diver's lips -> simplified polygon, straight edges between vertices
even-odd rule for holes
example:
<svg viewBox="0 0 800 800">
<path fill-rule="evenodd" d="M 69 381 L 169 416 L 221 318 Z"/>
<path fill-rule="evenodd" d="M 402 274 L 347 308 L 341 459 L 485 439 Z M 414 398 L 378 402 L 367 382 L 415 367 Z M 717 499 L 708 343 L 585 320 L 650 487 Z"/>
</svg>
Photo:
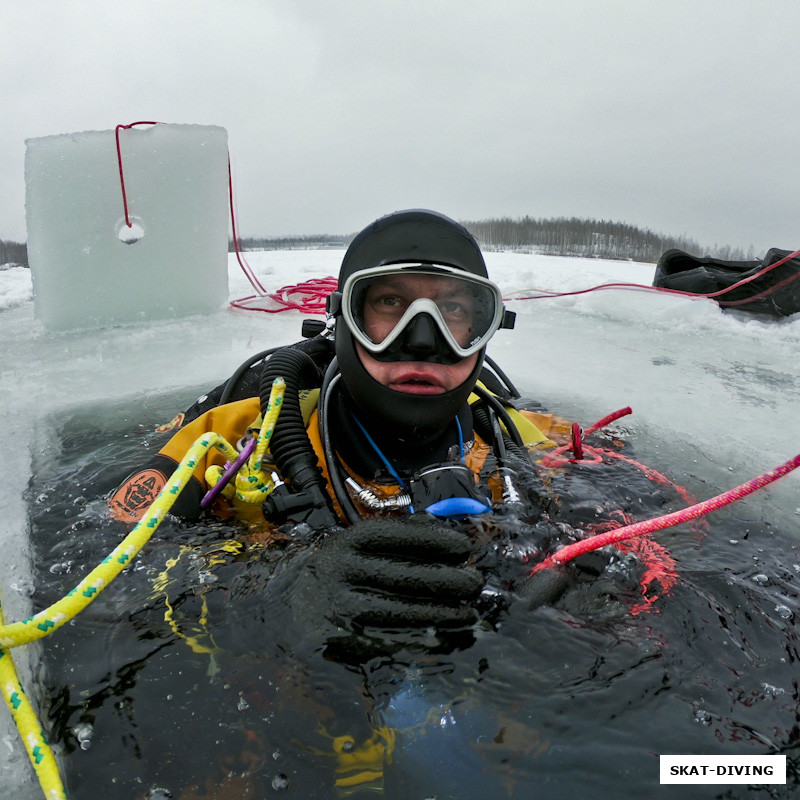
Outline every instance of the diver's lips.
<svg viewBox="0 0 800 800">
<path fill-rule="evenodd" d="M 437 379 L 428 374 L 415 372 L 396 376 L 389 384 L 389 388 L 395 391 L 411 394 L 422 395 L 434 395 L 443 393 L 447 390 Z"/>
</svg>

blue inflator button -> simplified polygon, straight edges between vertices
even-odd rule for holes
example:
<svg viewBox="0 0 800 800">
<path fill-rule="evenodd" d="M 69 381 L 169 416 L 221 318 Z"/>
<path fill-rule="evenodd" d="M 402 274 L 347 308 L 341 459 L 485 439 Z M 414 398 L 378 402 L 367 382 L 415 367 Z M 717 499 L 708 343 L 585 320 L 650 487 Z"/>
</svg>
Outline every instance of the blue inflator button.
<svg viewBox="0 0 800 800">
<path fill-rule="evenodd" d="M 481 514 L 491 511 L 491 507 L 475 499 L 467 497 L 455 497 L 440 500 L 425 508 L 426 511 L 438 517 L 445 518 L 469 516 Z"/>
</svg>

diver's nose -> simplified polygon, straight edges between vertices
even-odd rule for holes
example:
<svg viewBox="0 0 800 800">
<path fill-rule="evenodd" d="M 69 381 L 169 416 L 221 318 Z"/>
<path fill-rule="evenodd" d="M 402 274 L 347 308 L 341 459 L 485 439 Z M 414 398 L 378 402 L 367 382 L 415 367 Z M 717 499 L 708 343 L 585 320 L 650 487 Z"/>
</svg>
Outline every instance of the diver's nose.
<svg viewBox="0 0 800 800">
<path fill-rule="evenodd" d="M 403 339 L 402 346 L 403 351 L 412 354 L 423 356 L 433 354 L 437 349 L 437 332 L 435 323 L 431 316 L 423 313 L 418 315 L 409 323 Z"/>
</svg>

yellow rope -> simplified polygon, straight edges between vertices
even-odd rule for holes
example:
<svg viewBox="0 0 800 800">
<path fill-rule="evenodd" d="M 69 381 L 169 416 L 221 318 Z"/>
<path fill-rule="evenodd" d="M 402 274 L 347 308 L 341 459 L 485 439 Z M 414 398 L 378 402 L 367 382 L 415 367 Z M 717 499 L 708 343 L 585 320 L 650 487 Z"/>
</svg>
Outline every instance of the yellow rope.
<svg viewBox="0 0 800 800">
<path fill-rule="evenodd" d="M 0 688 L 13 720 L 20 734 L 37 777 L 47 800 L 67 800 L 67 795 L 60 777 L 58 766 L 53 753 L 48 744 L 37 717 L 21 686 L 11 654 L 4 649 L 0 649 Z M 0 607 L 0 624 L 4 624 L 4 618 Z"/>
<path fill-rule="evenodd" d="M 210 432 L 199 437 L 188 451 L 173 474 L 141 520 L 103 562 L 96 567 L 68 594 L 46 609 L 23 621 L 6 624 L 0 608 L 0 689 L 21 736 L 47 800 L 65 800 L 67 796 L 60 778 L 55 758 L 45 738 L 37 718 L 21 687 L 12 658 L 7 649 L 33 642 L 50 634 L 83 611 L 131 562 L 152 536 L 190 479 L 199 462 L 213 445 L 232 461 L 238 457 L 237 451 L 220 435 Z M 278 377 L 273 383 L 268 409 L 259 437 L 268 443 L 276 424 L 285 390 L 285 382 Z"/>
<path fill-rule="evenodd" d="M 271 397 L 266 417 L 261 426 L 254 450 L 247 462 L 240 467 L 234 478 L 234 486 L 225 486 L 222 493 L 231 500 L 234 495 L 242 502 L 261 505 L 275 487 L 270 474 L 262 467 L 275 426 L 270 419 L 271 415 L 278 416 L 282 402 L 283 392 L 273 402 Z M 218 483 L 224 473 L 223 469 L 217 466 L 208 467 L 205 476 L 207 484 L 212 487 Z M 282 379 L 277 379 L 284 385 Z"/>
<path fill-rule="evenodd" d="M 14 647 L 35 641 L 48 635 L 62 626 L 86 608 L 112 580 L 118 576 L 129 564 L 151 537 L 162 521 L 191 477 L 200 459 L 214 445 L 228 456 L 228 449 L 232 450 L 234 459 L 236 452 L 229 443 L 217 434 L 211 432 L 203 435 L 193 444 L 167 483 L 141 520 L 117 547 L 69 593 L 46 609 L 25 620 L 0 626 L 0 648 Z"/>
<path fill-rule="evenodd" d="M 151 537 L 162 521 L 191 477 L 199 461 L 212 446 L 216 447 L 230 460 L 235 460 L 238 456 L 237 450 L 218 434 L 210 432 L 199 437 L 188 451 L 173 474 L 146 513 L 124 540 L 68 594 L 46 609 L 23 621 L 0 626 L 0 647 L 5 648 L 17 646 L 35 641 L 58 629 L 88 606 L 105 587 L 125 569 Z M 280 409 L 285 383 L 279 378 L 272 387 L 276 398 L 271 397 L 271 406 L 263 425 L 274 427 Z"/>
</svg>

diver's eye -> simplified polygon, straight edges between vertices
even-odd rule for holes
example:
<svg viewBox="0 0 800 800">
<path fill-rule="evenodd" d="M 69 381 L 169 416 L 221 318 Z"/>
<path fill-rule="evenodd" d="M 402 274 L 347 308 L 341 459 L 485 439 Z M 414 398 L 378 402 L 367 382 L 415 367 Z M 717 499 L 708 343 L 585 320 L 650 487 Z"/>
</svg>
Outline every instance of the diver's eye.
<svg viewBox="0 0 800 800">
<path fill-rule="evenodd" d="M 441 301 L 438 305 L 442 314 L 448 316 L 465 316 L 468 312 L 468 311 L 465 305 L 455 300 L 451 300 L 447 301 Z"/>
<path fill-rule="evenodd" d="M 404 304 L 401 298 L 397 295 L 384 295 L 377 298 L 375 302 L 377 305 L 389 308 L 397 308 L 403 306 Z"/>
</svg>

